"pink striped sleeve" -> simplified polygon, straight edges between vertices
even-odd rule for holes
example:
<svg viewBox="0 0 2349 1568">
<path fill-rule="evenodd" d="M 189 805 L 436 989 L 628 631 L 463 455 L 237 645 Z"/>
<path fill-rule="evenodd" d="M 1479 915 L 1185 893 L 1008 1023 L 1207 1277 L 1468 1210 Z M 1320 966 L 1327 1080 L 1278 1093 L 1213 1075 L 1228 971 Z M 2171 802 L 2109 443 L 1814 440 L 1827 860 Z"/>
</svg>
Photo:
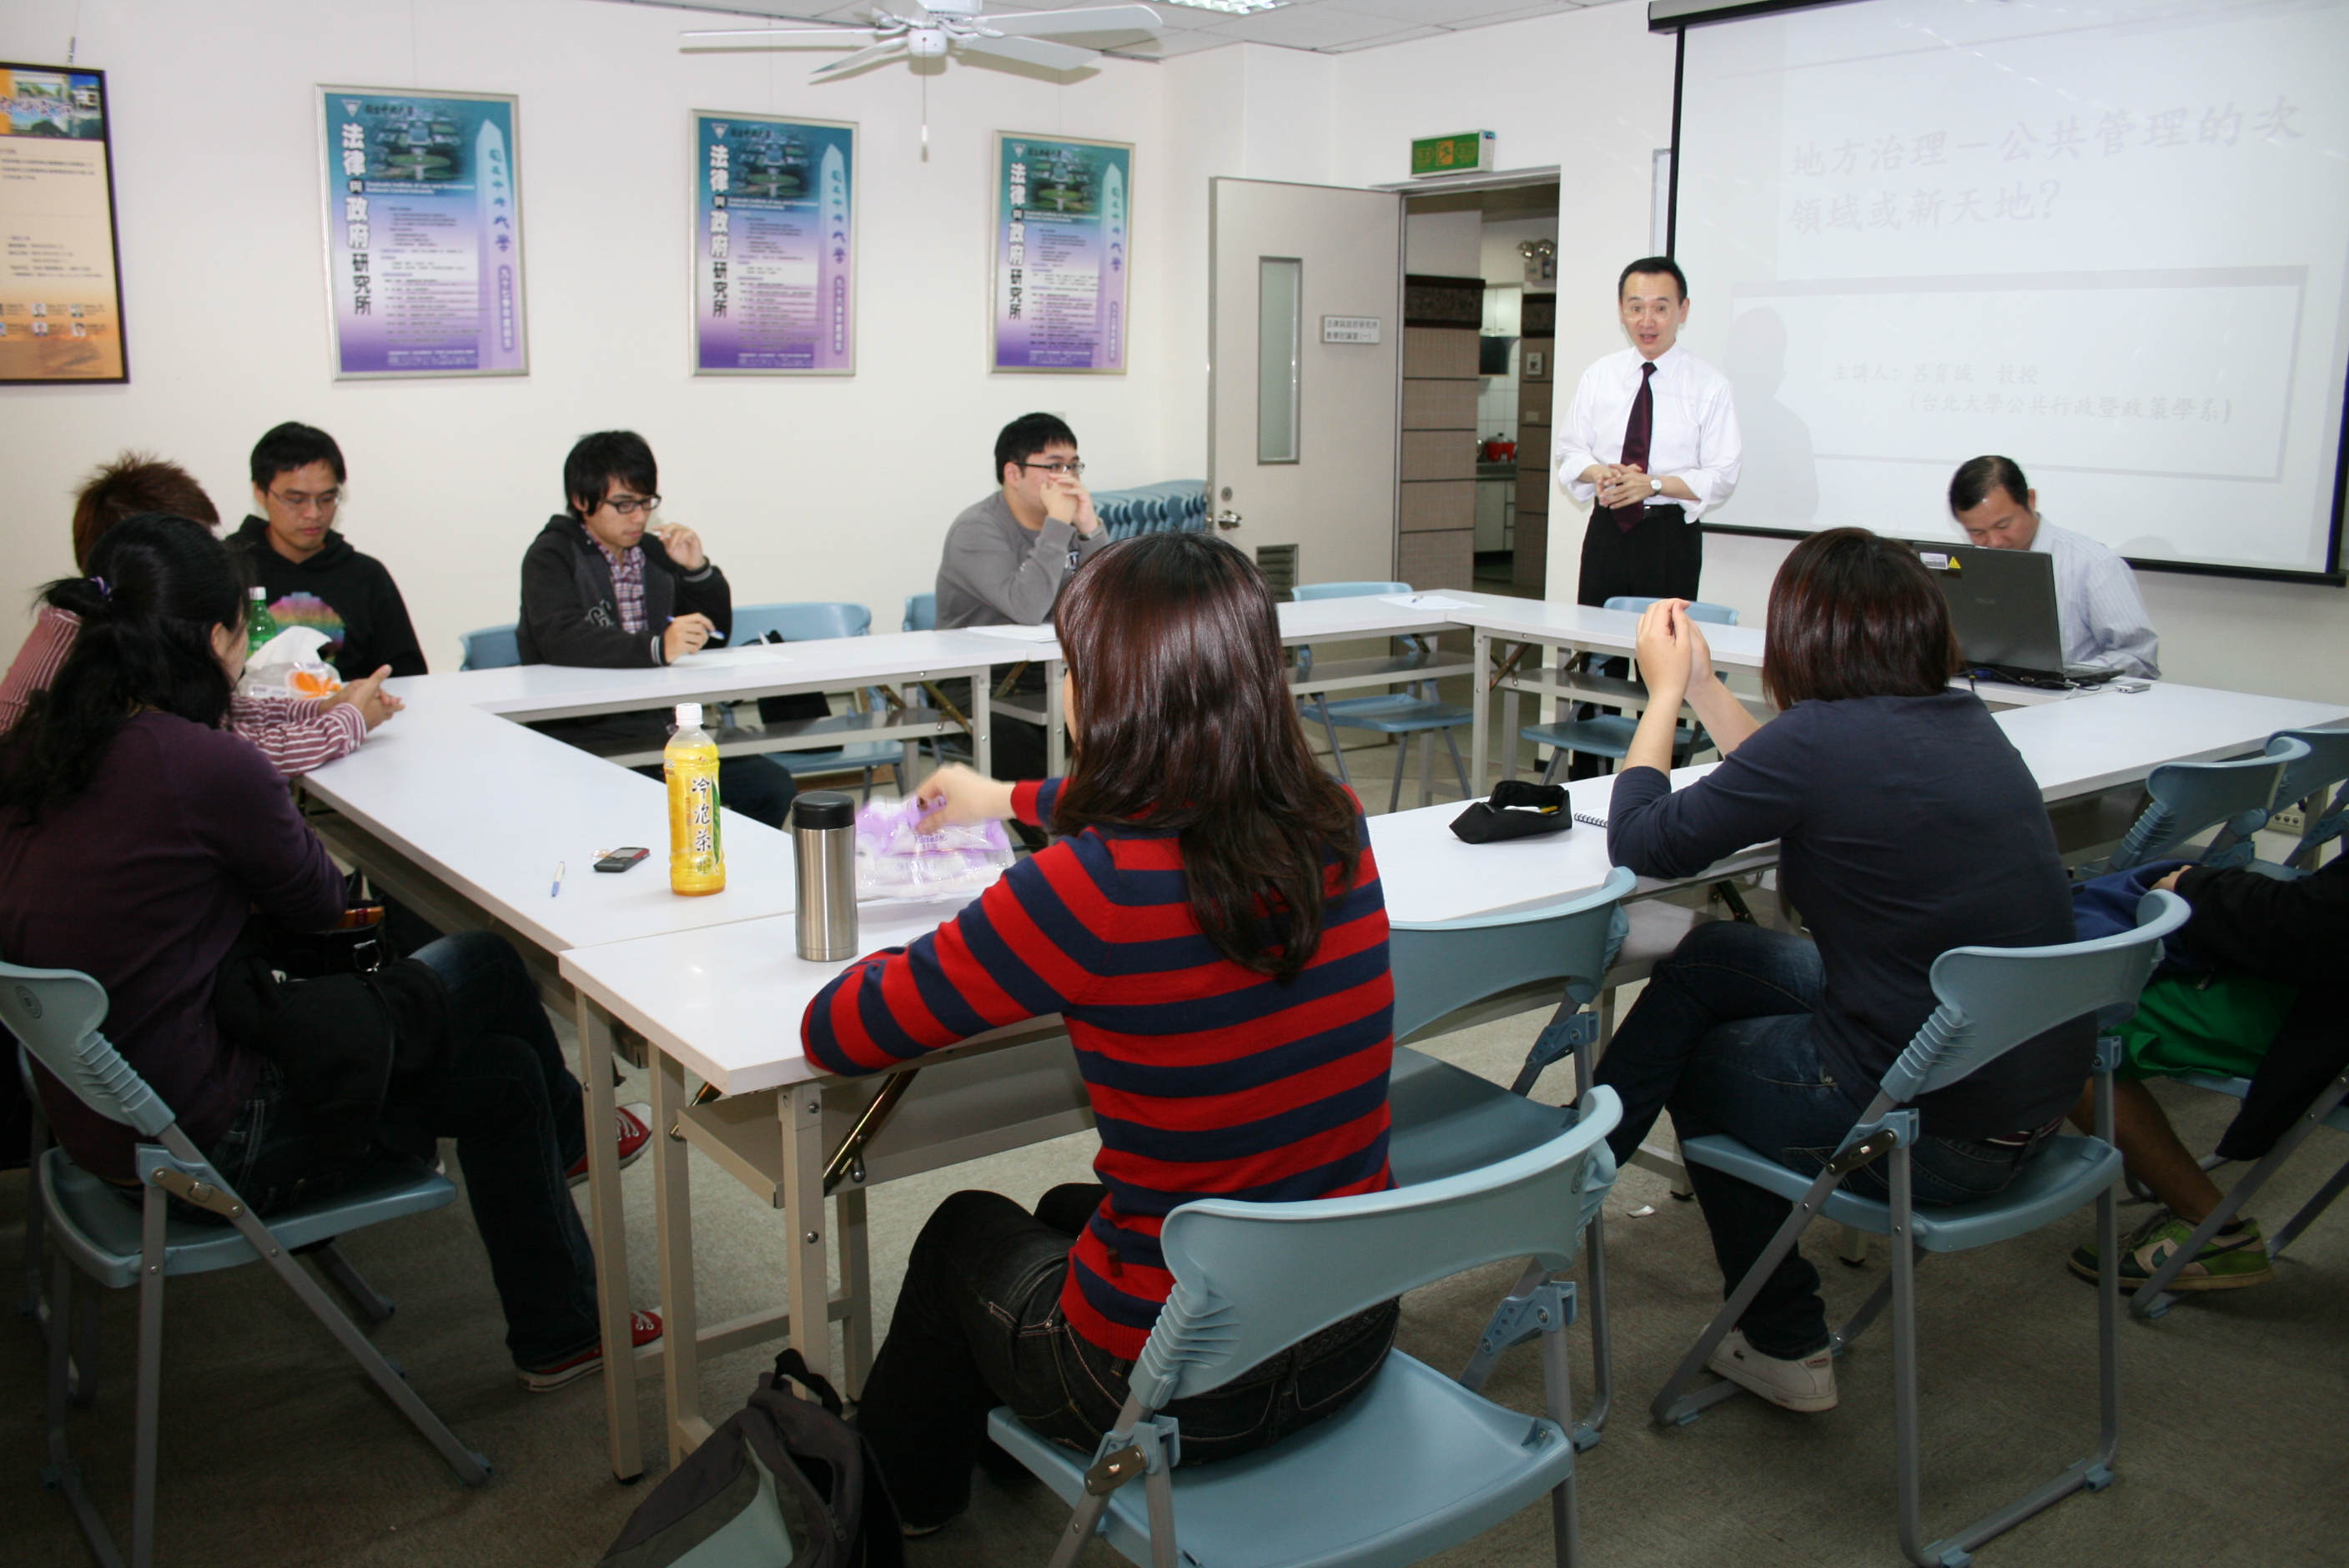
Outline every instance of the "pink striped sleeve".
<svg viewBox="0 0 2349 1568">
<path fill-rule="evenodd" d="M 21 718 L 32 695 L 49 686 L 72 647 L 79 624 L 77 615 L 46 603 L 5 677 L 0 679 L 0 735 L 9 731 Z"/>
<path fill-rule="evenodd" d="M 239 692 L 232 700 L 231 727 L 260 749 L 282 777 L 296 777 L 355 751 L 366 738 L 365 720 L 356 708 L 347 703 L 326 707 L 321 699 L 249 695 Z"/>
</svg>

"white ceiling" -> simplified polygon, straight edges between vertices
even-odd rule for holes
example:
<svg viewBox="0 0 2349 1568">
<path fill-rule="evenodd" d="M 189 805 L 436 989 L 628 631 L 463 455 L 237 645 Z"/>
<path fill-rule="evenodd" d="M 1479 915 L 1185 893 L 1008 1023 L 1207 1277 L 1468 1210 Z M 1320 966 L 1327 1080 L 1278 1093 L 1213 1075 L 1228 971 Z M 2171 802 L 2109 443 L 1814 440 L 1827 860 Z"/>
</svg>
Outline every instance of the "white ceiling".
<svg viewBox="0 0 2349 1568">
<path fill-rule="evenodd" d="M 1342 53 L 1603 4 L 1609 0 L 1289 0 L 1278 8 L 1241 16 L 1171 3 L 1154 4 L 1165 31 L 1154 41 L 1122 44 L 1106 52 L 1139 58 L 1167 57 L 1243 41 L 1317 52 Z M 864 24 L 869 5 L 897 10 L 890 0 L 633 0 L 691 12 Z M 1104 3 L 1101 0 L 992 0 L 989 10 L 1032 12 Z"/>
</svg>

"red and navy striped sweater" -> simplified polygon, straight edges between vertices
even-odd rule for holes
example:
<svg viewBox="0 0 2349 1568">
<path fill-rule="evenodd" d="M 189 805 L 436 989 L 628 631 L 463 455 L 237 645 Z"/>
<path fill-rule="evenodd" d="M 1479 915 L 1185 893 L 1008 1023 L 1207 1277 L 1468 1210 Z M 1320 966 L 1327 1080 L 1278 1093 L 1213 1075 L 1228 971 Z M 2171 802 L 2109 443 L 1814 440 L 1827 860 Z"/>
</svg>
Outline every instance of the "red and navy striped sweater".
<svg viewBox="0 0 2349 1568">
<path fill-rule="evenodd" d="M 1023 861 L 936 933 L 854 963 L 811 1002 L 802 1029 L 808 1055 L 829 1072 L 852 1076 L 883 1069 L 994 1027 L 1056 1011 L 1066 1020 L 1102 1141 L 1094 1168 L 1109 1194 L 1074 1246 L 1061 1305 L 1086 1340 L 1123 1359 L 1137 1357 L 1172 1284 L 1157 1240 L 1164 1216 L 1188 1200 L 1214 1195 L 1266 1202 L 1306 1200 L 1390 1189 L 1388 1082 L 1392 1053 L 1392 992 L 1382 891 L 1359 813 L 1361 852 L 1354 887 L 1340 893 L 1333 861 L 1322 938 L 1313 961 L 1287 985 L 1247 970 L 1215 951 L 1191 913 L 1175 833 L 1092 827 Z M 1060 785 L 1021 783 L 1013 797 L 1019 820 L 1041 824 Z"/>
</svg>

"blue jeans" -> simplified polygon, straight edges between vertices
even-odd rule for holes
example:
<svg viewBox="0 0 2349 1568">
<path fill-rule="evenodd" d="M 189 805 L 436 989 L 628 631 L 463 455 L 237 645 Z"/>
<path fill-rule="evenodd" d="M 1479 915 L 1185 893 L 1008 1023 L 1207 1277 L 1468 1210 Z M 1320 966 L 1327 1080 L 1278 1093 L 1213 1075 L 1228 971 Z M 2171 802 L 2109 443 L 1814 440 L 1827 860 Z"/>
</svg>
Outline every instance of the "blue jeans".
<svg viewBox="0 0 2349 1568">
<path fill-rule="evenodd" d="M 414 954 L 441 976 L 450 998 L 446 1068 L 434 1081 L 407 1089 L 420 1104 L 434 1135 L 454 1138 L 470 1202 L 506 1316 L 508 1347 L 518 1366 L 543 1367 L 565 1359 L 598 1340 L 594 1258 L 564 1175 L 585 1150 L 582 1088 L 568 1071 L 533 984 L 512 946 L 492 933 L 474 932 L 440 938 Z M 360 1169 L 326 1160 L 312 1150 L 303 1113 L 274 1063 L 267 1065 L 233 1126 L 205 1152 L 259 1215 L 331 1194 Z"/>
<path fill-rule="evenodd" d="M 1623 1119 L 1609 1141 L 1619 1162 L 1637 1150 L 1661 1111 L 1670 1109 L 1682 1139 L 1724 1133 L 1795 1171 L 1816 1176 L 1875 1095 L 1876 1084 L 1839 1085 L 1822 1064 L 1812 1024 L 1823 981 L 1816 948 L 1802 937 L 1739 923 L 1699 924 L 1661 964 L 1600 1059 L 1596 1079 L 1615 1088 L 1623 1100 Z M 1726 1298 L 1741 1283 L 1794 1207 L 1788 1201 L 1736 1178 L 1692 1162 L 1689 1173 L 1711 1234 Z M 2054 1130 L 2050 1127 L 2026 1141 L 1995 1144 L 1927 1135 L 1911 1152 L 1912 1196 L 1920 1204 L 1947 1204 L 1989 1196 L 2005 1189 Z M 1739 1321 L 1751 1345 L 1766 1356 L 1797 1359 L 1826 1347 L 1829 1338 L 1817 1272 L 1796 1247 L 1785 1255 Z M 1889 1196 L 1880 1160 L 1846 1177 L 1843 1190 L 1881 1201 Z"/>
</svg>

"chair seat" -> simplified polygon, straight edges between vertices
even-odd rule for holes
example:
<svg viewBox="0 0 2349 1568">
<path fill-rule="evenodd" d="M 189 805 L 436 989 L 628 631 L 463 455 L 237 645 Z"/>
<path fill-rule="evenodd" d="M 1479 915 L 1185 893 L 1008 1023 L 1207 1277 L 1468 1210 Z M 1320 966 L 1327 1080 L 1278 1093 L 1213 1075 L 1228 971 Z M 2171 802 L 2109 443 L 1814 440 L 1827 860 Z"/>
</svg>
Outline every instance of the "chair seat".
<svg viewBox="0 0 2349 1568">
<path fill-rule="evenodd" d="M 762 754 L 768 760 L 796 777 L 894 766 L 903 761 L 903 753 L 897 742 L 874 742 L 848 748 L 819 751 L 780 751 Z"/>
<path fill-rule="evenodd" d="M 1390 1137 L 1390 1165 L 1398 1185 L 1420 1184 L 1498 1162 L 1547 1142 L 1576 1121 L 1574 1111 L 1513 1094 L 1505 1087 L 1406 1047 L 1394 1049 L 1389 1088 L 1392 1127 Z"/>
<path fill-rule="evenodd" d="M 1629 716 L 1598 715 L 1587 719 L 1523 727 L 1519 738 L 1537 744 L 1581 753 L 1621 758 L 1626 755 L 1639 721 Z M 1689 748 L 1695 738 L 1690 725 L 1676 725 L 1673 745 L 1676 752 Z"/>
<path fill-rule="evenodd" d="M 1402 1568 L 1464 1542 L 1516 1512 L 1567 1479 L 1573 1469 L 1572 1445 L 1555 1423 L 1494 1405 L 1405 1354 L 1392 1351 L 1368 1388 L 1340 1412 L 1256 1453 L 1174 1471 L 1173 1495 L 1181 1561 L 1189 1568 L 1300 1568 L 1340 1563 L 1363 1568 Z M 1082 1473 L 1091 1458 L 1061 1448 L 1030 1430 L 1005 1407 L 989 1415 L 990 1435 L 1073 1507 L 1082 1493 Z M 1112 1493 L 1104 1520 L 1109 1543 L 1134 1563 L 1149 1561 L 1146 1485 L 1138 1480 Z"/>
<path fill-rule="evenodd" d="M 1963 1204 L 1915 1207 L 1914 1228 L 1917 1244 L 1930 1252 L 1960 1252 L 2026 1233 L 2090 1202 L 2119 1178 L 2122 1158 L 2112 1146 L 2094 1138 L 2063 1134 L 2052 1140 L 2016 1181 L 1996 1196 Z M 1681 1141 L 1683 1161 L 1718 1170 L 1791 1200 L 1799 1200 L 1815 1180 L 1766 1159 L 1734 1138 L 1709 1134 Z M 1824 1218 L 1878 1235 L 1889 1234 L 1889 1204 L 1836 1189 L 1820 1211 Z"/>
<path fill-rule="evenodd" d="M 141 1206 L 75 1164 L 61 1148 L 50 1148 L 43 1157 L 38 1175 L 57 1222 L 56 1242 L 84 1272 L 110 1289 L 124 1289 L 137 1283 L 141 1257 Z M 380 1161 L 332 1196 L 269 1215 L 268 1226 L 290 1251 L 388 1220 L 442 1207 L 455 1201 L 456 1189 L 449 1180 L 413 1160 Z M 166 1276 L 209 1273 L 254 1261 L 258 1254 L 232 1225 L 189 1219 L 173 1212 L 166 1220 Z"/>
<path fill-rule="evenodd" d="M 1322 722 L 1325 706 L 1329 721 L 1341 727 L 1357 727 L 1382 733 L 1413 733 L 1471 723 L 1475 715 L 1469 707 L 1398 695 L 1381 695 L 1320 703 L 1309 701 L 1303 706 L 1303 717 L 1309 722 Z"/>
</svg>

